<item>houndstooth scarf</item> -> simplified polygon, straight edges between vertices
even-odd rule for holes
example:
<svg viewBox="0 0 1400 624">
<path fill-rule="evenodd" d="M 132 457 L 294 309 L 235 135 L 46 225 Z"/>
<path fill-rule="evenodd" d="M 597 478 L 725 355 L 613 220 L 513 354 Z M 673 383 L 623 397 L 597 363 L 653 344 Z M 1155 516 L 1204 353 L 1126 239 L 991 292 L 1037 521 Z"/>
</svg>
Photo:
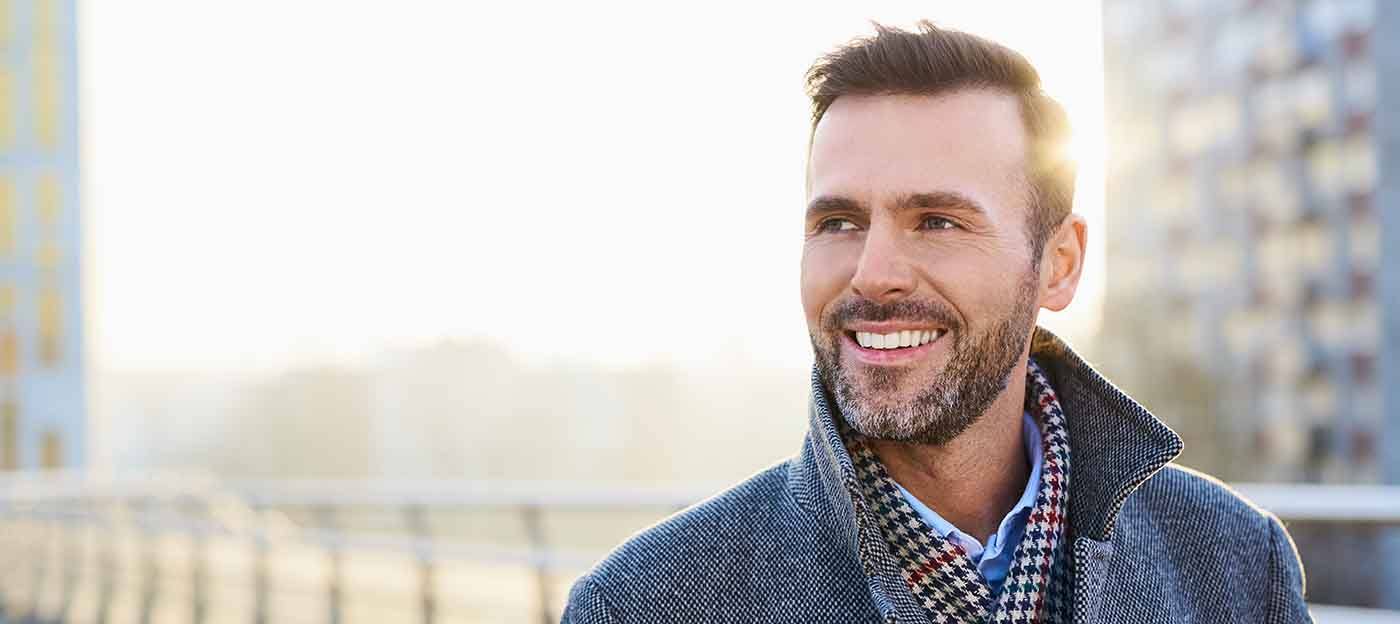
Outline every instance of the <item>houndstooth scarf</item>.
<svg viewBox="0 0 1400 624">
<path fill-rule="evenodd" d="M 1039 490 L 1007 575 L 999 592 L 994 592 L 966 552 L 927 525 L 909 505 L 877 457 L 854 431 L 842 432 L 870 513 L 861 522 L 877 522 L 891 553 L 900 560 L 903 579 L 932 623 L 973 623 L 1068 622 L 1071 618 L 1066 534 L 1069 484 L 1069 447 L 1064 415 L 1053 390 L 1035 362 L 1030 360 L 1027 371 L 1026 409 L 1040 425 L 1044 457 Z"/>
</svg>

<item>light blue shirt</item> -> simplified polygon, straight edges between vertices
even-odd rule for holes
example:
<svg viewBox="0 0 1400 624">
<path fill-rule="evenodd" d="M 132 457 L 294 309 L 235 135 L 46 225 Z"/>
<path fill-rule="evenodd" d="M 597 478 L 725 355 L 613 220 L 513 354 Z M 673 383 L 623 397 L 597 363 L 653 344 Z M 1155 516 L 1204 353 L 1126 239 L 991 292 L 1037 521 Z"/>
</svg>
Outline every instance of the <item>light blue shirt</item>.
<svg viewBox="0 0 1400 624">
<path fill-rule="evenodd" d="M 960 530 L 918 499 L 901 485 L 896 484 L 911 507 L 918 513 L 922 520 L 945 539 L 958 544 L 964 549 L 994 590 L 999 589 L 1008 572 L 1015 550 L 1021 539 L 1026 519 L 1033 509 L 1038 492 L 1043 459 L 1039 426 L 1028 413 L 1023 415 L 1023 438 L 1028 460 L 1031 466 L 1029 478 L 1021 497 L 1002 520 L 997 531 L 983 542 Z"/>
</svg>

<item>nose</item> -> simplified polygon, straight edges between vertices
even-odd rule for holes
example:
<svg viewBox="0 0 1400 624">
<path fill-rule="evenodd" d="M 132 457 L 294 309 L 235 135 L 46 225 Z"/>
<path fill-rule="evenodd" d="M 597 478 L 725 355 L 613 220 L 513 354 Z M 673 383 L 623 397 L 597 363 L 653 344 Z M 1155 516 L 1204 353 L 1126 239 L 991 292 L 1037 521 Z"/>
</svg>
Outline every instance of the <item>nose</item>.
<svg viewBox="0 0 1400 624">
<path fill-rule="evenodd" d="M 857 295 L 878 303 L 887 303 L 899 300 L 913 293 L 916 283 L 914 272 L 901 250 L 899 234 L 894 227 L 874 225 L 867 232 L 857 268 L 851 280 L 852 288 Z"/>
</svg>

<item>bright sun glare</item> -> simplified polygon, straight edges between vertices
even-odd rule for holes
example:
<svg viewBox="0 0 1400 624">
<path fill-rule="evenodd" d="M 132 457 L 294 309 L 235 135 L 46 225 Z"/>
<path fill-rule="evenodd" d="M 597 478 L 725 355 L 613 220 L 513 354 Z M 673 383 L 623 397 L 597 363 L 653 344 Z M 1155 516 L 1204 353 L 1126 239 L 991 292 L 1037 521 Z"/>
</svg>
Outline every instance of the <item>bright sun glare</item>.
<svg viewBox="0 0 1400 624">
<path fill-rule="evenodd" d="M 899 25 L 920 16 L 997 39 L 1027 54 L 1077 126 L 1073 150 L 1081 165 L 1078 209 L 1091 221 L 1091 246 L 1101 245 L 1103 137 L 1098 3 L 910 2 L 879 6 L 836 2 L 757 9 L 747 4 L 705 4 L 678 20 L 660 5 L 550 5 L 543 21 L 539 3 L 407 3 L 391 9 L 253 0 L 214 10 L 210 4 L 133 0 L 121 3 L 82 3 L 85 200 L 91 234 L 95 365 L 109 369 L 277 369 L 312 361 L 363 360 L 391 347 L 454 337 L 490 340 L 526 357 L 583 359 L 607 364 L 748 359 L 795 368 L 805 368 L 811 355 L 795 291 L 807 111 L 800 76 L 811 60 L 837 43 L 868 32 L 871 17 Z M 1103 254 L 1091 250 L 1084 283 L 1072 310 L 1046 321 L 1072 337 L 1091 335 L 1097 325 Z M 518 47 L 519 24 L 531 25 L 530 46 Z"/>
</svg>

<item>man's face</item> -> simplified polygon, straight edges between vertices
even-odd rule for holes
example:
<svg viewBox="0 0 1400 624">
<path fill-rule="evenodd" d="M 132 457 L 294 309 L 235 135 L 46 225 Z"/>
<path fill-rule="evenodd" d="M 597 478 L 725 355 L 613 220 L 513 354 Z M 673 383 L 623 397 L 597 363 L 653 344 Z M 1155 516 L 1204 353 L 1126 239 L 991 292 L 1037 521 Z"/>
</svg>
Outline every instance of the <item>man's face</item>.
<svg viewBox="0 0 1400 624">
<path fill-rule="evenodd" d="M 801 284 L 802 299 L 819 371 L 846 421 L 860 433 L 875 438 L 936 444 L 950 441 L 976 420 L 1006 388 L 1009 374 L 1023 356 L 1038 308 L 1040 277 L 1027 232 L 1028 198 L 1024 178 L 1027 140 L 1014 96 L 986 90 L 962 90 L 938 96 L 842 96 L 826 112 L 813 135 Z"/>
</svg>

